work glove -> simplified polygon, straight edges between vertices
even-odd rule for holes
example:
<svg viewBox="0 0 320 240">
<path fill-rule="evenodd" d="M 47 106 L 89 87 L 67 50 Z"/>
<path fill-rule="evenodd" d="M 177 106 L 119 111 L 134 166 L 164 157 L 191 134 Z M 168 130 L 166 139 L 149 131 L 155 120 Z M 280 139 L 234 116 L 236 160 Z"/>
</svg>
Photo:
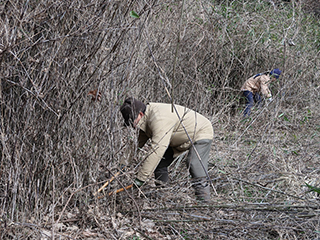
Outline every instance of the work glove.
<svg viewBox="0 0 320 240">
<path fill-rule="evenodd" d="M 144 183 L 144 181 L 142 181 L 136 178 L 134 181 L 133 187 L 136 188 L 140 188 Z"/>
</svg>

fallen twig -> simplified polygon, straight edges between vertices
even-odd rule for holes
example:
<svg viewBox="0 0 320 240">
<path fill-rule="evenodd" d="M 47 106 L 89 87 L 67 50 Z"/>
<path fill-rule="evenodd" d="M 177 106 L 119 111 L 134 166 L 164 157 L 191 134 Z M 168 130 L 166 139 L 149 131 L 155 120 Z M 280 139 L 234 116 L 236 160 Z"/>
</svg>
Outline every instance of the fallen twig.
<svg viewBox="0 0 320 240">
<path fill-rule="evenodd" d="M 144 237 L 150 240 L 152 240 L 154 239 L 150 237 L 145 234 L 141 231 L 128 224 L 125 225 L 129 227 L 130 227 L 130 228 L 139 233 Z"/>
<path fill-rule="evenodd" d="M 287 193 L 279 190 L 276 190 L 269 188 L 263 186 L 258 184 L 252 183 L 248 181 L 241 179 L 233 177 L 231 179 L 243 182 L 251 185 L 254 186 L 264 189 L 275 192 L 291 197 L 302 200 L 307 201 L 311 202 L 310 201 L 309 199 L 308 199 L 297 196 L 290 194 Z"/>
<path fill-rule="evenodd" d="M 110 195 L 115 194 L 121 192 L 125 190 L 127 190 L 133 187 L 133 184 L 131 184 L 127 186 L 116 190 L 112 192 L 108 192 L 110 193 L 107 195 L 112 196 Z"/>
<path fill-rule="evenodd" d="M 291 211 L 302 212 L 306 210 L 307 209 L 318 209 L 318 207 L 314 206 L 305 206 L 297 205 L 299 206 L 289 205 L 275 205 L 267 204 L 263 203 L 265 204 L 242 204 L 236 205 L 232 204 L 222 205 L 216 204 L 218 205 L 200 205 L 184 206 L 172 208 L 157 208 L 143 209 L 144 212 L 150 212 L 159 211 L 161 212 L 165 210 L 166 211 L 184 211 L 190 209 L 201 209 L 205 208 L 206 209 L 210 208 L 223 209 L 230 209 L 242 211 L 252 210 L 261 211 L 285 211 L 283 212 Z"/>
<path fill-rule="evenodd" d="M 100 192 L 106 187 L 108 186 L 108 184 L 112 182 L 120 173 L 120 171 L 113 175 L 112 178 L 106 181 L 106 182 L 102 187 L 98 189 L 98 191 L 93 194 L 95 196 Z"/>
</svg>

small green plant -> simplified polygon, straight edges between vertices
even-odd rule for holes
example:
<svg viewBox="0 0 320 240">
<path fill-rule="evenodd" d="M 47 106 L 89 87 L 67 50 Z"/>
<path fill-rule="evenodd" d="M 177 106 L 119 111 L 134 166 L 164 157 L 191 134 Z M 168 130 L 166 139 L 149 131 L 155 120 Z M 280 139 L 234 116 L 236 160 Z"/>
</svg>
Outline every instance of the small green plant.
<svg viewBox="0 0 320 240">
<path fill-rule="evenodd" d="M 129 13 L 131 17 L 137 18 L 141 17 L 134 11 L 130 11 L 130 13 Z"/>
<path fill-rule="evenodd" d="M 290 122 L 289 118 L 283 113 L 279 115 L 278 118 L 279 118 L 283 117 L 283 121 L 284 120 L 288 122 Z"/>
<path fill-rule="evenodd" d="M 140 237 L 136 236 L 134 236 L 133 235 L 132 240 L 140 240 Z"/>
<path fill-rule="evenodd" d="M 244 193 L 246 197 L 253 197 L 253 190 L 251 188 L 247 187 L 244 188 Z"/>
<path fill-rule="evenodd" d="M 319 194 L 320 194 L 320 188 L 310 185 L 306 183 L 305 183 L 308 188 L 309 188 L 309 192 L 315 192 Z"/>
<path fill-rule="evenodd" d="M 184 230 L 181 230 L 180 234 L 182 235 L 184 239 L 190 239 L 189 234 L 188 236 L 188 231 L 186 229 L 182 229 Z"/>
</svg>

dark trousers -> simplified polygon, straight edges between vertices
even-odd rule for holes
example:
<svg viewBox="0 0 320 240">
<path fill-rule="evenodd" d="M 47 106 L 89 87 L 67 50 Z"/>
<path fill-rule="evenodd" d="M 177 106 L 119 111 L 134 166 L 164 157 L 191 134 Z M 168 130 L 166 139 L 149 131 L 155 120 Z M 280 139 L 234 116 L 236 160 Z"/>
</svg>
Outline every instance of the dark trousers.
<svg viewBox="0 0 320 240">
<path fill-rule="evenodd" d="M 248 90 L 244 91 L 243 90 L 243 94 L 246 99 L 246 107 L 243 114 L 244 114 L 244 117 L 249 116 L 250 116 L 251 110 L 251 109 L 256 101 L 258 105 L 258 107 L 261 103 L 261 98 L 259 94 L 257 93 L 254 94 L 250 91 L 246 91 Z"/>
<path fill-rule="evenodd" d="M 202 178 L 206 178 L 206 172 L 208 169 L 208 164 L 209 156 L 212 140 L 200 140 L 196 142 L 195 141 L 194 145 L 201 159 L 202 163 L 199 160 L 196 152 L 192 146 L 190 149 L 187 158 L 187 166 L 189 170 L 191 175 L 193 179 Z M 172 147 L 169 146 L 166 151 L 160 162 L 156 168 L 154 172 L 155 176 L 155 179 L 165 182 L 169 181 L 168 171 L 168 167 L 174 161 L 173 155 L 174 153 Z"/>
<path fill-rule="evenodd" d="M 168 167 L 173 161 L 174 160 L 173 155 L 174 153 L 172 147 L 169 146 L 166 151 L 157 167 L 156 168 L 154 172 L 155 176 L 155 179 L 158 180 L 165 182 L 166 182 L 169 180 L 168 171 Z"/>
</svg>

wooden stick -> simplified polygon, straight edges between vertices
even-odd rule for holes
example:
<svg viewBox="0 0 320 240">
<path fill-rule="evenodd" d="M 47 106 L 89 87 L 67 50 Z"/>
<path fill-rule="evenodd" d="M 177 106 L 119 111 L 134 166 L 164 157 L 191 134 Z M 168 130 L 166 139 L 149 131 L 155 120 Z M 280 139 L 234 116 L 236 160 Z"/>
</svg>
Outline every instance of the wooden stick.
<svg viewBox="0 0 320 240">
<path fill-rule="evenodd" d="M 127 190 L 133 187 L 133 184 L 131 184 L 123 188 L 118 189 L 115 191 L 111 192 L 110 191 L 108 195 L 111 196 L 113 194 L 115 194 L 121 192 L 125 190 Z"/>
<path fill-rule="evenodd" d="M 133 187 L 133 184 L 132 184 L 130 185 L 129 185 L 123 188 L 118 189 L 112 192 L 109 192 L 108 195 L 111 196 L 113 194 L 115 194 L 131 188 Z M 101 196 L 96 197 L 99 199 L 103 198 L 105 195 L 105 194 Z"/>
<path fill-rule="evenodd" d="M 93 194 L 95 196 L 100 192 L 106 187 L 107 187 L 107 185 L 113 181 L 120 173 L 120 171 L 118 172 L 113 176 L 112 177 L 112 178 L 105 183 L 102 187 L 98 189 L 98 191 Z"/>
</svg>

